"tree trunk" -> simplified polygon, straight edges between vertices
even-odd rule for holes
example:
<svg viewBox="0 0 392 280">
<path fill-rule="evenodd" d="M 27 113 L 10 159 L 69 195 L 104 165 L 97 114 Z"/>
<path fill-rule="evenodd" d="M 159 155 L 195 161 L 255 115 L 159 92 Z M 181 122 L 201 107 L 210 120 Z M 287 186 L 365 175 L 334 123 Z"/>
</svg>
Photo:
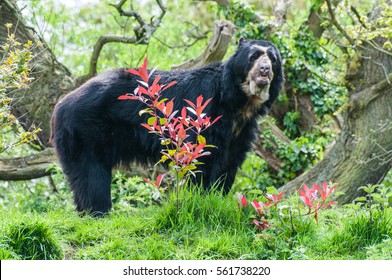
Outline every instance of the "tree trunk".
<svg viewBox="0 0 392 280">
<path fill-rule="evenodd" d="M 337 200 L 341 203 L 349 203 L 355 198 L 360 195 L 358 187 L 368 184 L 375 184 L 380 183 L 391 167 L 392 158 L 392 87 L 385 78 L 384 80 L 373 86 L 351 95 L 349 105 L 345 113 L 345 124 L 339 137 L 336 143 L 328 154 L 317 164 L 308 171 L 282 187 L 281 190 L 288 193 L 292 193 L 305 184 L 320 183 L 324 181 L 329 181 L 337 184 L 337 190 L 346 193 Z M 392 80 L 392 74 L 390 74 L 388 79 Z"/>
<path fill-rule="evenodd" d="M 349 76 L 349 82 L 356 88 L 348 94 L 350 99 L 346 109 L 343 113 L 344 120 L 341 133 L 335 144 L 325 158 L 308 171 L 282 187 L 282 191 L 292 193 L 304 183 L 310 184 L 325 181 L 329 181 L 337 184 L 337 190 L 346 193 L 338 198 L 339 203 L 349 203 L 362 193 L 357 188 L 369 184 L 377 184 L 381 182 L 392 166 L 392 56 L 373 48 L 369 43 L 365 42 L 359 49 L 363 52 L 355 54 L 360 62 L 359 68 L 354 71 L 354 75 Z M 375 20 L 380 14 L 380 9 L 373 9 L 372 20 Z M 384 39 L 378 38 L 373 40 L 377 45 L 383 46 Z"/>
<path fill-rule="evenodd" d="M 30 77 L 35 78 L 27 90 L 20 90 L 8 93 L 13 99 L 12 112 L 18 119 L 23 128 L 27 130 L 33 125 L 39 127 L 43 130 L 38 136 L 42 147 L 47 147 L 50 133 L 50 120 L 53 108 L 61 96 L 69 92 L 75 87 L 75 82 L 70 72 L 65 66 L 58 62 L 48 47 L 44 43 L 34 48 L 33 53 L 34 57 L 31 62 L 32 68 Z M 35 42 L 40 41 L 36 33 L 24 23 L 24 22 L 14 1 L 8 0 L 0 0 L 0 44 L 4 43 L 7 36 L 7 30 L 4 24 L 13 23 L 12 29 L 18 41 L 25 44 L 28 40 Z"/>
</svg>

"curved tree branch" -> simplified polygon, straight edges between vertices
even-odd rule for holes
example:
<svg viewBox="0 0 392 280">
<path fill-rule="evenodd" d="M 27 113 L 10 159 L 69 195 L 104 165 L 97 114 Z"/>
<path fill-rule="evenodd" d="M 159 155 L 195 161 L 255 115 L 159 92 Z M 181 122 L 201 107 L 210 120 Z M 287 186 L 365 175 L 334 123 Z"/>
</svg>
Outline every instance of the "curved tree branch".
<svg viewBox="0 0 392 280">
<path fill-rule="evenodd" d="M 336 18 L 333 9 L 332 4 L 330 0 L 326 0 L 327 5 L 331 23 L 336 27 L 339 31 L 347 40 L 350 44 L 350 45 L 354 45 L 355 44 L 354 39 L 349 36 L 349 35 L 339 23 Z"/>
<path fill-rule="evenodd" d="M 188 69 L 200 67 L 200 66 L 214 62 L 221 61 L 226 53 L 230 43 L 235 30 L 234 26 L 231 22 L 224 20 L 215 21 L 215 27 L 213 35 L 210 40 L 206 48 L 203 53 L 196 58 L 176 66 L 172 66 L 172 69 Z"/>
<path fill-rule="evenodd" d="M 279 143 L 284 143 L 288 144 L 291 140 L 272 122 L 266 117 L 259 125 L 259 130 L 264 132 L 268 130 L 273 136 L 269 140 L 268 145 L 260 138 L 262 137 L 257 137 L 253 144 L 253 149 L 256 155 L 264 159 L 272 169 L 272 170 L 277 173 L 283 168 L 281 167 L 283 160 L 277 156 L 274 152 L 279 147 Z"/>
<path fill-rule="evenodd" d="M 53 148 L 46 148 L 46 149 L 35 154 L 23 157 L 15 158 L 0 159 L 0 180 L 11 181 L 25 180 L 29 180 L 44 177 L 49 175 L 53 173 L 52 166 L 58 161 Z M 121 170 L 128 176 L 142 176 L 148 177 L 148 170 L 142 166 L 136 165 L 130 166 L 119 166 L 116 168 Z"/>
<path fill-rule="evenodd" d="M 330 17 L 329 21 L 333 24 L 343 37 L 346 38 L 350 45 L 355 48 L 356 47 L 363 49 L 365 49 L 366 45 L 372 48 L 377 51 L 389 56 L 392 56 L 392 52 L 390 52 L 386 50 L 381 47 L 373 40 L 367 40 L 361 39 L 363 40 L 365 44 L 364 45 L 360 44 L 357 44 L 355 39 L 352 38 L 340 24 L 336 18 L 335 13 L 332 6 L 331 0 L 326 0 L 328 11 Z M 351 7 L 351 9 L 358 18 L 359 16 L 358 11 L 353 7 Z M 365 24 L 362 22 L 360 18 L 359 19 L 360 22 L 363 27 L 367 28 Z"/>
<path fill-rule="evenodd" d="M 82 78 L 86 80 L 92 77 L 97 73 L 97 69 L 98 59 L 101 51 L 104 45 L 108 43 L 119 43 L 134 44 L 138 44 L 142 43 L 139 40 L 139 43 L 136 37 L 117 36 L 113 35 L 112 36 L 108 35 L 102 35 L 104 36 L 100 36 L 95 45 L 93 51 L 92 55 L 90 59 L 90 64 L 89 73 L 87 76 Z"/>
<path fill-rule="evenodd" d="M 104 45 L 108 43 L 121 43 L 132 44 L 139 45 L 137 44 L 147 45 L 151 37 L 160 25 L 163 18 L 166 13 L 166 8 L 161 0 L 155 0 L 161 11 L 159 15 L 156 19 L 151 19 L 148 23 L 143 19 L 139 12 L 133 10 L 132 1 L 130 4 L 130 10 L 126 11 L 122 8 L 127 1 L 128 0 L 122 0 L 115 4 L 109 4 L 117 10 L 120 15 L 125 17 L 134 18 L 139 25 L 133 27 L 134 36 L 118 36 L 112 35 L 100 36 L 96 43 L 92 54 L 90 60 L 90 64 L 89 73 L 85 76 L 81 78 L 81 82 L 93 76 L 97 73 L 97 65 L 100 53 Z"/>
<path fill-rule="evenodd" d="M 53 148 L 48 148 L 36 154 L 24 157 L 9 159 L 0 159 L 0 180 L 28 180 L 43 177 L 51 174 L 50 168 L 56 160 L 56 157 Z"/>
</svg>

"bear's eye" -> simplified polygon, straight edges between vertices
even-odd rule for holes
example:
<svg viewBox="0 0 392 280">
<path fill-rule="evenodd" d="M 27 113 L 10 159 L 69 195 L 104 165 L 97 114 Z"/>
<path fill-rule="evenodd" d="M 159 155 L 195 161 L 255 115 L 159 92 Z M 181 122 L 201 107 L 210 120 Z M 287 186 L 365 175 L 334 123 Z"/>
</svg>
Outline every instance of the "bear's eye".
<svg viewBox="0 0 392 280">
<path fill-rule="evenodd" d="M 253 53 L 250 57 L 250 61 L 252 62 L 256 60 L 256 58 L 257 60 L 260 55 L 257 51 L 256 53 Z"/>
<path fill-rule="evenodd" d="M 268 57 L 270 58 L 271 62 L 276 62 L 277 59 L 274 53 L 272 52 L 268 52 Z"/>
</svg>

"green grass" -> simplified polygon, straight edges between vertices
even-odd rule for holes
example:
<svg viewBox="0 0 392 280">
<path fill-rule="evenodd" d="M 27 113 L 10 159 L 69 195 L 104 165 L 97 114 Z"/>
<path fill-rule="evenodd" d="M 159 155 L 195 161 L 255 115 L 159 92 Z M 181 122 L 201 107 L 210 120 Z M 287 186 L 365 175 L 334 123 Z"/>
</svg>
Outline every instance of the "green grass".
<svg viewBox="0 0 392 280">
<path fill-rule="evenodd" d="M 174 194 L 160 206 L 151 206 L 143 208 L 136 208 L 116 205 L 116 210 L 104 218 L 97 219 L 87 216 L 81 217 L 74 211 L 70 201 L 56 205 L 56 199 L 51 198 L 45 211 L 36 211 L 34 200 L 29 211 L 25 206 L 21 208 L 9 206 L 0 212 L 0 259 L 7 259 L 162 259 L 295 259 L 391 259 L 392 214 L 390 209 L 373 213 L 348 211 L 340 208 L 321 211 L 318 224 L 310 216 L 296 216 L 293 221 L 294 229 L 286 218 L 274 218 L 270 220 L 271 227 L 261 233 L 250 223 L 253 213 L 241 210 L 237 207 L 237 199 L 232 195 L 224 196 L 215 192 L 205 194 L 195 190 L 181 190 L 178 200 Z M 297 198 L 292 197 L 288 200 L 291 205 Z"/>
</svg>

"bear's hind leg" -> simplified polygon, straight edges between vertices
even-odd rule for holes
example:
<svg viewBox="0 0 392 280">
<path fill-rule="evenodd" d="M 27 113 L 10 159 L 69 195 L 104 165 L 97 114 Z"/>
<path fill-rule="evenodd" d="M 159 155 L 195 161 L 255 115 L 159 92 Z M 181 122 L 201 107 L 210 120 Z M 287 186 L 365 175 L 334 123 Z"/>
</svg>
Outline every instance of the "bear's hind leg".
<svg viewBox="0 0 392 280">
<path fill-rule="evenodd" d="M 74 194 L 74 199 L 76 206 L 76 208 L 79 212 L 88 213 L 93 216 L 101 216 L 104 214 L 108 213 L 112 206 L 111 197 L 111 167 L 110 165 L 97 162 L 92 162 L 90 161 L 82 167 L 77 165 L 72 167 L 72 172 L 66 172 L 72 189 Z"/>
</svg>

